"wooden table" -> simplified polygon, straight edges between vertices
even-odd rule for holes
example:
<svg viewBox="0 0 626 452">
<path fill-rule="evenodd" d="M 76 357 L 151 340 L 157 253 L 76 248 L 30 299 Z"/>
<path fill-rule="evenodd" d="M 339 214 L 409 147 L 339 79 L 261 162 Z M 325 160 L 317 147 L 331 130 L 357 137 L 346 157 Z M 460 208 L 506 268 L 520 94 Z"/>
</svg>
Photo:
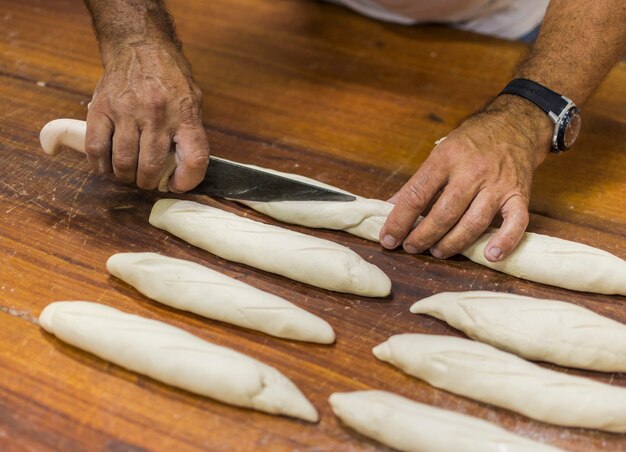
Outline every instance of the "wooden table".
<svg viewBox="0 0 626 452">
<path fill-rule="evenodd" d="M 626 436 L 581 429 L 555 427 L 435 389 L 374 359 L 370 349 L 393 333 L 412 332 L 459 335 L 441 322 L 407 312 L 413 301 L 443 290 L 497 290 L 571 301 L 626 323 L 626 297 L 577 293 L 523 281 L 489 270 L 460 257 L 445 261 L 384 251 L 378 245 L 336 231 L 305 231 L 347 245 L 388 273 L 393 281 L 393 296 L 380 301 L 319 290 L 213 257 L 147 225 L 147 216 L 158 195 L 111 183 L 106 177 L 90 174 L 82 156 L 72 153 L 46 159 L 39 150 L 38 131 L 47 121 L 60 117 L 84 118 L 88 101 L 102 71 L 87 12 L 79 0 L 5 0 L 0 15 L 0 270 L 0 447 L 4 450 L 152 449 L 169 450 L 373 450 L 381 447 L 339 424 L 326 401 L 331 392 L 371 388 L 391 390 L 414 399 L 487 419 L 526 436 L 571 450 L 626 450 Z M 370 21 L 340 8 L 306 0 L 171 1 L 170 5 L 198 81 L 205 94 L 205 126 L 216 155 L 310 176 L 369 197 L 385 198 L 393 194 L 426 157 L 434 142 L 503 87 L 526 46 L 435 27 L 407 28 Z M 76 299 L 97 301 L 185 328 L 194 334 L 251 355 L 281 370 L 300 387 L 320 411 L 322 421 L 316 425 L 228 406 L 163 385 L 65 345 L 40 329 L 35 319 L 49 301 Z M 626 63 L 618 64 L 585 109 L 584 134 L 576 148 L 564 156 L 550 157 L 535 176 L 530 230 L 594 245 L 626 259 L 626 204 Z M 107 274 L 104 261 L 115 252 L 151 250 L 190 259 L 285 297 L 330 321 L 339 336 L 334 346 L 308 345 L 279 339 L 162 307 Z M 626 375 L 560 370 L 625 387 Z M 260 217 L 232 204 L 204 199 L 208 203 Z"/>
</svg>

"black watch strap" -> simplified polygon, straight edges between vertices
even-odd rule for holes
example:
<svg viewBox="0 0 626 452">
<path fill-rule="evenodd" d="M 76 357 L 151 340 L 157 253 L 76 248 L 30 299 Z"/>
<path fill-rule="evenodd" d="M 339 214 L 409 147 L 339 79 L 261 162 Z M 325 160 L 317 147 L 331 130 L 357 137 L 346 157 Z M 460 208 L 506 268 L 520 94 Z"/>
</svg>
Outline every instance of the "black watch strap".
<svg viewBox="0 0 626 452">
<path fill-rule="evenodd" d="M 510 94 L 523 97 L 535 104 L 547 113 L 555 123 L 556 119 L 568 104 L 569 100 L 563 97 L 559 94 L 540 84 L 527 79 L 519 78 L 513 80 L 507 84 L 500 94 Z"/>
</svg>

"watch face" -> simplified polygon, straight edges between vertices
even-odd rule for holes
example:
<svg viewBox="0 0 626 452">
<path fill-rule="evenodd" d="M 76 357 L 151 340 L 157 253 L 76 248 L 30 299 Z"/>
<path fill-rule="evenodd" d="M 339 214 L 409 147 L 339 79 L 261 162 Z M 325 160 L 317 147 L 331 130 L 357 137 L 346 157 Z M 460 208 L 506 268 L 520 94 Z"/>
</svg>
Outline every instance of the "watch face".
<svg viewBox="0 0 626 452">
<path fill-rule="evenodd" d="M 564 123 L 562 129 L 563 136 L 562 137 L 562 144 L 564 149 L 568 149 L 573 145 L 577 138 L 579 134 L 581 127 L 581 115 L 579 110 L 575 106 L 568 111 L 568 113 L 564 119 Z"/>
</svg>

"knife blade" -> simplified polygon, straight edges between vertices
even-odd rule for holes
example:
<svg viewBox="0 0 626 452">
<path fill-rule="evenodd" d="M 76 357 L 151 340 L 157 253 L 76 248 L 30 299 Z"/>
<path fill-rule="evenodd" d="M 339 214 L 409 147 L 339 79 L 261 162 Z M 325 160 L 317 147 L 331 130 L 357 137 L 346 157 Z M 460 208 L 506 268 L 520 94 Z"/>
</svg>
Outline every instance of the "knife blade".
<svg viewBox="0 0 626 452">
<path fill-rule="evenodd" d="M 263 202 L 284 201 L 326 201 L 347 202 L 355 200 L 355 196 L 317 186 L 246 166 L 235 162 L 212 156 L 203 181 L 189 193 L 202 194 L 217 197 Z"/>
</svg>

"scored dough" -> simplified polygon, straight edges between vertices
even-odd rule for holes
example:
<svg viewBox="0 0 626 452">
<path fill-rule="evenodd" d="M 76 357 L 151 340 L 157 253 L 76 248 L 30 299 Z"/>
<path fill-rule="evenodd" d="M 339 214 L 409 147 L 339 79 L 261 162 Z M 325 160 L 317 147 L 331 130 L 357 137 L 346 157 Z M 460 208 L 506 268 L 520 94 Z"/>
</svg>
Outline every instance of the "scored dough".
<svg viewBox="0 0 626 452">
<path fill-rule="evenodd" d="M 348 248 L 332 242 L 275 226 L 251 220 L 219 209 L 189 201 L 163 199 L 156 202 L 152 210 L 149 221 L 154 226 L 165 230 L 190 243 L 225 259 L 245 264 L 295 280 L 330 290 L 374 297 L 385 297 L 391 292 L 391 281 L 379 268 L 367 262 Z"/>
<path fill-rule="evenodd" d="M 457 337 L 419 334 L 403 334 L 394 336 L 373 349 L 375 356 L 398 367 L 408 374 L 421 379 L 434 386 L 476 400 L 512 410 L 538 420 L 558 425 L 598 429 L 621 433 L 626 432 L 626 389 L 546 369 L 488 345 Z"/>
<path fill-rule="evenodd" d="M 368 390 L 345 393 L 333 393 L 329 399 L 333 412 L 346 424 L 360 433 L 393 448 L 404 451 L 428 452 L 436 451 L 472 452 L 476 451 L 513 452 L 555 451 L 560 450 L 516 435 L 484 420 L 423 404 L 385 391 Z"/>
<path fill-rule="evenodd" d="M 491 231 L 484 234 L 471 246 L 461 254 L 474 262 L 504 273 L 532 281 L 573 290 L 607 294 L 617 294 L 626 295 L 626 261 L 605 251 L 582 244 L 536 233 L 525 233 L 518 247 L 511 255 L 499 262 L 493 263 L 484 258 L 484 248 L 495 232 Z M 312 201 L 308 202 L 296 201 L 264 202 L 246 201 L 237 201 L 280 221 L 310 227 L 343 230 L 359 237 L 378 242 L 380 231 L 394 205 L 385 201 L 363 198 L 355 194 L 357 200 L 348 203 Z M 246 165 L 286 177 L 346 193 L 353 194 L 333 186 L 299 175 L 281 172 L 255 166 Z M 418 223 L 424 218 L 420 217 Z"/>
<path fill-rule="evenodd" d="M 626 295 L 626 262 L 618 257 L 603 250 L 582 244 L 554 237 L 532 233 L 525 233 L 517 248 L 506 258 L 499 262 L 490 262 L 485 259 L 483 251 L 487 243 L 495 232 L 490 232 L 485 234 L 462 254 L 475 262 L 501 272 L 532 281 L 573 290 L 607 294 L 617 294 Z"/>
<path fill-rule="evenodd" d="M 626 372 L 626 325 L 602 316 L 582 307 L 568 302 L 539 299 L 512 294 L 481 291 L 440 293 L 417 302 L 411 308 L 411 313 L 431 315 L 464 332 L 470 337 L 532 360 L 546 361 L 565 366 L 610 372 Z"/>
<path fill-rule="evenodd" d="M 378 243 L 380 231 L 388 215 L 393 208 L 393 204 L 377 199 L 369 199 L 354 195 L 357 199 L 350 202 L 318 201 L 284 201 L 264 202 L 241 200 L 234 200 L 264 214 L 281 221 L 313 228 L 322 228 L 345 231 L 349 233 Z M 321 187 L 348 194 L 353 194 L 346 191 L 310 178 L 295 174 L 282 172 L 252 165 L 242 165 Z"/>
<path fill-rule="evenodd" d="M 119 253 L 110 257 L 107 262 L 107 268 L 110 273 L 126 282 L 148 297 L 167 305 L 203 316 L 284 338 L 328 344 L 335 342 L 335 334 L 331 326 L 322 319 L 280 297 L 271 294 L 193 262 L 169 257 L 154 253 Z"/>
<path fill-rule="evenodd" d="M 129 314 L 101 304 L 81 301 L 51 302 L 40 314 L 39 323 L 46 330 L 66 342 L 113 363 L 168 384 L 233 405 L 250 408 L 274 414 L 280 414 L 315 422 L 319 419 L 317 411 L 292 382 L 276 369 L 231 349 L 213 344 L 165 323 Z"/>
</svg>

